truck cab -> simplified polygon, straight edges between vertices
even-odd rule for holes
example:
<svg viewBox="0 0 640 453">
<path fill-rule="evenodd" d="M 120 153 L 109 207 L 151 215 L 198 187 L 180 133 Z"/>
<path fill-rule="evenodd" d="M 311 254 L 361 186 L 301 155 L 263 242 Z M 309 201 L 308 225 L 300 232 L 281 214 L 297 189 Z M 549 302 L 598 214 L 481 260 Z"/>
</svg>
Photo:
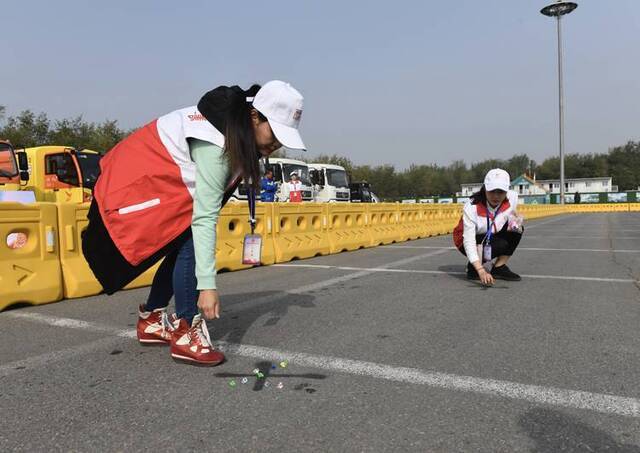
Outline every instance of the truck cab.
<svg viewBox="0 0 640 453">
<path fill-rule="evenodd" d="M 11 144 L 7 141 L 0 141 L 0 188 L 3 190 L 18 190 L 20 183 L 20 173 L 15 152 Z"/>
<path fill-rule="evenodd" d="M 73 147 L 61 146 L 43 146 L 28 148 L 20 151 L 25 153 L 28 161 L 30 176 L 29 182 L 24 189 L 34 191 L 37 201 L 82 202 L 91 200 L 91 193 L 99 172 L 98 162 L 100 157 L 99 153 L 90 150 L 76 151 Z"/>
<path fill-rule="evenodd" d="M 314 201 L 321 202 L 350 202 L 350 197 L 349 180 L 345 169 L 341 166 L 329 164 L 317 163 L 310 163 L 309 168 L 310 177 L 314 190 Z"/>
<path fill-rule="evenodd" d="M 30 177 L 28 169 L 28 161 L 25 153 L 17 153 L 9 141 L 0 141 L 0 201 L 8 201 L 28 203 L 36 201 L 33 192 L 24 189 L 26 188 Z"/>
</svg>

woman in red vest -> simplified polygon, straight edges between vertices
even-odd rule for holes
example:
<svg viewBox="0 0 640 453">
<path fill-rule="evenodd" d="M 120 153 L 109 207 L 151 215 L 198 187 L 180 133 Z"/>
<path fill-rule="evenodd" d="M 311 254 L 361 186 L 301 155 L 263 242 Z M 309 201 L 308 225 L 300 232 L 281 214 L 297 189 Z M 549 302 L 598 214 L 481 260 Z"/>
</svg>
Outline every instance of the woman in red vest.
<svg viewBox="0 0 640 453">
<path fill-rule="evenodd" d="M 454 244 L 468 260 L 467 267 L 467 277 L 472 280 L 479 280 L 485 285 L 491 285 L 498 279 L 513 281 L 518 281 L 522 278 L 508 268 L 507 263 L 515 251 L 521 239 L 523 230 L 522 219 L 516 214 L 518 199 L 517 193 L 510 189 L 510 175 L 503 169 L 492 169 L 486 175 L 481 190 L 473 195 L 463 208 L 463 215 L 453 233 Z M 485 265 L 490 268 L 485 270 Z"/>
<path fill-rule="evenodd" d="M 220 304 L 215 282 L 215 231 L 219 212 L 242 179 L 254 182 L 256 189 L 260 180 L 258 159 L 283 146 L 295 149 L 305 149 L 298 130 L 304 100 L 299 92 L 283 81 L 270 81 L 263 86 L 255 85 L 245 91 L 238 87 L 221 86 L 205 94 L 197 105 L 172 112 L 142 127 L 114 147 L 101 161 L 101 174 L 97 181 L 89 214 L 90 223 L 83 236 L 83 252 L 91 268 L 107 294 L 116 292 L 164 257 L 156 274 L 146 303 L 140 305 L 137 330 L 139 342 L 171 344 L 171 355 L 177 359 L 212 365 L 222 362 L 225 356 L 213 347 L 203 318 L 219 318 Z M 172 296 L 176 303 L 176 313 L 171 320 L 165 311 Z"/>
</svg>

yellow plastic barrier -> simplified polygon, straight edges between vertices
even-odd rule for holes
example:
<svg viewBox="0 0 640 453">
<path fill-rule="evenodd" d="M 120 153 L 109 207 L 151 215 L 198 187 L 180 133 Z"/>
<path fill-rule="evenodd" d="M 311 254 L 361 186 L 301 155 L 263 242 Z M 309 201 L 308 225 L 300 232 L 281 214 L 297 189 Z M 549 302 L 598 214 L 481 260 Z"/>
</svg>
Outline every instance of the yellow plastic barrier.
<svg viewBox="0 0 640 453">
<path fill-rule="evenodd" d="M 440 221 L 439 206 L 435 204 L 420 204 L 420 208 L 422 212 L 422 228 L 421 237 L 428 237 L 435 236 L 440 234 Z"/>
<path fill-rule="evenodd" d="M 399 240 L 402 241 L 412 240 L 428 236 L 428 231 L 426 227 L 425 211 L 420 204 L 398 204 L 399 222 L 399 227 L 400 233 Z"/>
<path fill-rule="evenodd" d="M 339 253 L 343 251 L 350 251 L 371 246 L 372 240 L 368 225 L 368 221 L 366 207 L 363 203 L 330 203 L 325 205 L 326 206 L 328 222 L 328 236 L 330 249 L 330 253 Z"/>
<path fill-rule="evenodd" d="M 632 212 L 636 212 L 640 211 L 640 203 L 629 203 L 629 211 Z"/>
<path fill-rule="evenodd" d="M 440 205 L 441 215 L 441 234 L 451 234 L 459 222 L 462 215 L 463 204 L 446 204 L 444 205 Z"/>
<path fill-rule="evenodd" d="M 398 242 L 401 235 L 401 231 L 399 225 L 399 212 L 397 203 L 372 203 L 367 205 L 367 219 L 370 226 L 371 244 L 373 246 Z"/>
<path fill-rule="evenodd" d="M 326 204 L 318 203 L 273 203 L 274 246 L 276 262 L 281 263 L 297 259 L 330 254 L 329 240 L 327 231 L 328 227 Z"/>
<path fill-rule="evenodd" d="M 243 243 L 245 235 L 251 233 L 250 229 L 248 203 L 229 203 L 222 210 L 219 217 L 216 232 L 216 269 L 221 270 L 231 271 L 253 267 L 242 263 Z M 256 210 L 256 226 L 255 233 L 262 235 L 262 245 L 261 260 L 263 265 L 275 264 L 275 253 L 273 239 L 273 207 L 271 203 L 257 203 Z"/>
<path fill-rule="evenodd" d="M 629 204 L 627 203 L 605 203 L 600 205 L 601 207 L 601 212 L 629 212 Z"/>
<path fill-rule="evenodd" d="M 517 208 L 518 213 L 522 215 L 527 220 L 532 220 L 540 218 L 547 217 L 560 214 L 565 214 L 570 212 L 568 205 L 563 206 L 561 205 L 549 205 L 523 204 L 519 204 Z"/>
<path fill-rule="evenodd" d="M 62 269 L 64 298 L 73 298 L 84 297 L 98 294 L 102 292 L 102 288 L 91 270 L 82 253 L 81 236 L 88 224 L 87 216 L 90 204 L 86 203 L 57 203 L 60 240 L 60 261 Z M 159 262 L 124 288 L 129 289 L 147 286 L 151 284 Z"/>
<path fill-rule="evenodd" d="M 57 233 L 56 206 L 51 203 L 41 203 L 25 204 L 2 202 L 0 206 L 0 310 L 16 303 L 43 304 L 58 301 L 63 297 Z"/>
</svg>

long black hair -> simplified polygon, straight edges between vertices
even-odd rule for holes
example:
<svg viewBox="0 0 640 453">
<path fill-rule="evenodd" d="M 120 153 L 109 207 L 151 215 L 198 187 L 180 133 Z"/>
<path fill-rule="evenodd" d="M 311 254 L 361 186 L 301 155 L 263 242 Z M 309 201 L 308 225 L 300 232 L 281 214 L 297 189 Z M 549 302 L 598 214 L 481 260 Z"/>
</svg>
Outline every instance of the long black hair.
<svg viewBox="0 0 640 453">
<path fill-rule="evenodd" d="M 481 188 L 478 192 L 476 192 L 470 197 L 471 203 L 471 204 L 476 205 L 480 203 L 487 205 L 487 201 L 486 190 L 484 184 L 483 184 Z"/>
<path fill-rule="evenodd" d="M 260 154 L 257 145 L 251 117 L 252 106 L 251 101 L 246 99 L 254 98 L 261 86 L 255 83 L 247 90 L 236 90 L 231 98 L 226 114 L 225 144 L 224 151 L 230 160 L 231 168 L 235 171 L 241 171 L 246 185 L 250 182 L 254 187 L 258 187 L 260 178 L 260 171 L 258 161 Z M 268 120 L 261 113 L 257 112 L 261 122 Z"/>
</svg>

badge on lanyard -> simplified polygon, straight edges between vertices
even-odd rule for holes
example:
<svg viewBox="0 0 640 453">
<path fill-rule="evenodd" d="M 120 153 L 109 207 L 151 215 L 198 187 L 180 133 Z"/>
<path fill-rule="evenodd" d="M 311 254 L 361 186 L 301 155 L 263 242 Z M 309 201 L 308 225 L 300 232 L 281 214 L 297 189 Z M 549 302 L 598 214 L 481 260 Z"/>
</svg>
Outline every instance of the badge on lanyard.
<svg viewBox="0 0 640 453">
<path fill-rule="evenodd" d="M 261 262 L 261 253 L 262 239 L 260 235 L 254 234 L 247 234 L 244 239 L 243 248 L 243 255 L 242 264 L 255 265 L 259 265 Z"/>
<path fill-rule="evenodd" d="M 261 253 L 262 239 L 260 235 L 255 233 L 255 227 L 256 223 L 255 214 L 255 207 L 256 203 L 255 196 L 255 190 L 249 180 L 249 186 L 247 191 L 249 208 L 249 221 L 251 228 L 251 233 L 244 236 L 243 247 L 242 264 L 255 265 L 259 265 L 261 262 Z"/>
</svg>

